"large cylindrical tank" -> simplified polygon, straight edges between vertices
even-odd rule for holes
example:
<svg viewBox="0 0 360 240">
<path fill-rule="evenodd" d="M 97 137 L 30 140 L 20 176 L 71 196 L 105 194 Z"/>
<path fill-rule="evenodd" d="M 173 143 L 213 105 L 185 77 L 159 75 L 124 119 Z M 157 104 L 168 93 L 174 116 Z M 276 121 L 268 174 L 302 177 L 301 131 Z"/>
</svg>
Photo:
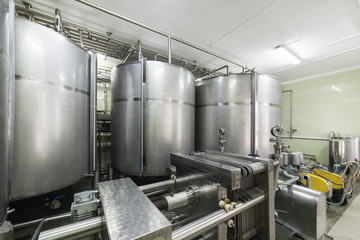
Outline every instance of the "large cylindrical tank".
<svg viewBox="0 0 360 240">
<path fill-rule="evenodd" d="M 120 169 L 123 173 L 131 175 L 159 176 L 168 174 L 169 161 L 171 152 L 191 153 L 194 149 L 194 114 L 195 94 L 194 77 L 189 71 L 181 67 L 162 62 L 147 61 L 145 65 L 140 62 L 127 63 L 116 66 L 112 72 L 112 142 L 112 160 L 115 168 Z M 143 159 L 141 159 L 141 145 L 143 145 Z M 143 101 L 141 90 L 143 84 Z"/>
<path fill-rule="evenodd" d="M 10 25 L 9 0 L 0 0 L 0 71 L 0 227 L 6 214 L 8 202 L 8 175 L 9 153 L 9 109 L 10 77 L 10 66 L 11 62 L 10 55 Z"/>
<path fill-rule="evenodd" d="M 347 156 L 346 155 L 347 152 L 346 149 L 348 139 L 338 138 L 334 138 L 336 139 L 330 139 L 329 144 L 329 168 L 332 172 L 334 169 L 334 165 L 337 164 L 345 163 L 346 161 Z"/>
<path fill-rule="evenodd" d="M 348 139 L 346 146 L 346 162 L 353 161 L 359 161 L 360 159 L 360 138 L 350 138 L 352 139 Z"/>
<path fill-rule="evenodd" d="M 14 149 L 12 172 L 11 199 L 14 200 L 49 192 L 72 184 L 78 181 L 88 172 L 89 165 L 89 93 L 90 55 L 71 41 L 55 31 L 30 21 L 18 18 L 16 22 L 16 73 L 15 126 Z"/>
<path fill-rule="evenodd" d="M 219 128 L 225 128 L 225 133 L 223 137 L 226 141 L 225 148 L 225 152 L 234 152 L 243 155 L 249 155 L 251 152 L 251 128 L 252 124 L 251 113 L 251 74 L 235 74 L 198 81 L 196 84 L 196 150 L 219 150 L 218 131 Z M 281 124 L 281 83 L 277 78 L 265 75 L 258 75 L 255 79 L 257 87 L 255 93 L 256 111 L 254 123 L 255 125 L 255 144 L 256 154 L 262 157 L 271 157 L 274 152 L 273 144 L 268 140 L 272 137 L 270 133 L 271 128 L 277 124 Z"/>
</svg>

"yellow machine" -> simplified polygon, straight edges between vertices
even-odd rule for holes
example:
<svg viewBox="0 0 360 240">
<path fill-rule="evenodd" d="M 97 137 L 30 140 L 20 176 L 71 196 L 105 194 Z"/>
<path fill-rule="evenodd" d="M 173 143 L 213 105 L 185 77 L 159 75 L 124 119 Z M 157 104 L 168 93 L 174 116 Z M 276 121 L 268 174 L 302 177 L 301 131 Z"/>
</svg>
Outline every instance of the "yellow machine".
<svg viewBox="0 0 360 240">
<path fill-rule="evenodd" d="M 342 180 L 340 175 L 326 171 L 318 169 L 314 169 L 312 170 L 313 174 L 300 172 L 300 174 L 309 176 L 311 180 L 311 189 L 312 189 L 326 193 L 328 192 L 330 187 L 327 181 L 330 181 L 332 184 L 332 189 L 342 189 L 343 187 L 343 180 Z M 301 182 L 305 185 L 306 185 L 306 179 Z"/>
<path fill-rule="evenodd" d="M 326 180 L 320 177 L 313 174 L 300 172 L 300 174 L 309 176 L 311 180 L 311 189 L 313 189 L 321 192 L 326 193 L 329 191 L 330 187 Z M 305 186 L 306 184 L 306 180 L 303 180 L 302 182 Z"/>
<path fill-rule="evenodd" d="M 326 171 L 318 169 L 313 169 L 312 172 L 316 175 L 321 177 L 331 182 L 332 184 L 332 189 L 342 189 L 344 183 L 340 175 Z"/>
</svg>

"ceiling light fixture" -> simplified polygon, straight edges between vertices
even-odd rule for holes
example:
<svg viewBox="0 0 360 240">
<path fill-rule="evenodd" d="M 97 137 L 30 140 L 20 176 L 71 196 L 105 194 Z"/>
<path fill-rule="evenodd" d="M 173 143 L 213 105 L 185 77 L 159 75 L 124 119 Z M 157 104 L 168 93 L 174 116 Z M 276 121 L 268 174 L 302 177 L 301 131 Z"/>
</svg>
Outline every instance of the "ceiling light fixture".
<svg viewBox="0 0 360 240">
<path fill-rule="evenodd" d="M 301 61 L 300 59 L 288 51 L 288 50 L 281 46 L 279 46 L 275 48 L 275 50 L 277 53 L 277 54 L 291 63 L 295 65 L 299 64 Z"/>
</svg>

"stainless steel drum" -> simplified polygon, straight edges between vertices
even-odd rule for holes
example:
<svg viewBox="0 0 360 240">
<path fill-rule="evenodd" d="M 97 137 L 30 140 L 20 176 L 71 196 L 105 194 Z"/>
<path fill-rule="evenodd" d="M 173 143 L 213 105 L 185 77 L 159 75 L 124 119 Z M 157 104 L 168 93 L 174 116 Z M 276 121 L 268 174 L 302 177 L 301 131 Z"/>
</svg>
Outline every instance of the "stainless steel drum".
<svg viewBox="0 0 360 240">
<path fill-rule="evenodd" d="M 301 152 L 291 152 L 290 155 L 290 164 L 294 166 L 299 166 L 303 164 L 304 164 L 304 162 L 303 153 Z"/>
<path fill-rule="evenodd" d="M 218 131 L 219 128 L 225 128 L 225 133 L 223 137 L 226 141 L 225 152 L 234 152 L 243 155 L 250 155 L 251 133 L 251 74 L 233 74 L 235 75 L 222 76 L 200 81 L 196 83 L 196 150 L 219 150 Z M 262 157 L 271 157 L 274 152 L 273 144 L 268 140 L 272 137 L 270 133 L 271 128 L 281 122 L 281 82 L 276 78 L 265 75 L 258 75 L 256 79 L 257 90 L 255 99 L 257 107 L 257 116 L 255 120 L 256 138 L 256 153 Z"/>
<path fill-rule="evenodd" d="M 89 93 L 90 55 L 70 40 L 48 28 L 24 19 L 16 19 L 16 96 L 14 154 L 12 174 L 11 196 L 12 200 L 33 196 L 52 191 L 70 185 L 79 180 L 88 172 L 89 156 Z"/>
<path fill-rule="evenodd" d="M 123 173 L 131 175 L 157 176 L 166 175 L 171 152 L 191 153 L 194 149 L 194 112 L 195 94 L 194 77 L 189 71 L 177 66 L 162 62 L 148 61 L 142 71 L 142 62 L 128 63 L 116 66 L 112 72 L 112 96 L 113 100 L 112 111 L 112 160 L 115 168 L 120 169 Z M 142 99 L 141 89 L 143 78 L 142 72 L 145 72 L 144 96 Z M 141 146 L 143 146 L 143 159 L 141 159 Z"/>
<path fill-rule="evenodd" d="M 360 159 L 360 138 L 350 138 L 352 139 L 348 139 L 346 147 L 346 161 L 359 161 Z"/>
<path fill-rule="evenodd" d="M 330 139 L 329 144 L 329 168 L 332 172 L 334 169 L 334 164 L 338 164 L 345 163 L 346 161 L 346 149 L 347 139 L 344 139 L 340 138 L 338 139 Z"/>
<path fill-rule="evenodd" d="M 10 80 L 10 66 L 11 62 L 10 55 L 10 25 L 9 0 L 0 0 L 0 227 L 6 214 L 7 207 L 8 203 L 8 175 L 9 153 L 9 107 L 9 96 Z"/>
</svg>

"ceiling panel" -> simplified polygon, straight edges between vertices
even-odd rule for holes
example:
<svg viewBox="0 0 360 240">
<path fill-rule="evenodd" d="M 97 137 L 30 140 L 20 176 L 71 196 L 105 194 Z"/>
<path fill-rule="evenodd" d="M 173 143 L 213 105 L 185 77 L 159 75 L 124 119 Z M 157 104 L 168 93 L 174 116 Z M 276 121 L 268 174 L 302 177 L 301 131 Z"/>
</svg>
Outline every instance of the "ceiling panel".
<svg viewBox="0 0 360 240">
<path fill-rule="evenodd" d="M 309 75 L 304 69 L 314 72 L 319 72 L 308 69 L 320 69 L 328 72 L 335 67 L 350 68 L 360 64 L 356 48 L 360 46 L 360 7 L 357 0 L 304 0 L 300 1 L 292 0 L 229 0 L 225 1 L 209 0 L 186 1 L 182 0 L 110 0 L 104 1 L 96 0 L 89 1 L 115 12 L 208 49 L 241 64 L 256 68 L 260 72 L 278 75 L 284 82 L 304 77 Z M 147 45 L 164 52 L 167 48 L 167 40 L 163 37 L 105 14 L 72 0 L 63 1 L 49 0 L 33 0 L 33 9 L 53 14 L 55 8 L 60 8 L 64 20 L 68 20 L 104 33 L 112 32 L 114 36 L 134 41 L 140 38 Z M 227 64 L 226 62 L 177 43 L 173 43 L 173 54 L 191 60 L 196 60 L 202 65 L 214 68 Z M 303 60 L 303 64 L 294 67 L 274 53 L 274 48 L 279 45 L 283 45 L 296 54 Z M 232 72 L 237 72 L 242 69 L 230 65 Z M 327 59 L 332 59 L 330 64 Z"/>
</svg>

